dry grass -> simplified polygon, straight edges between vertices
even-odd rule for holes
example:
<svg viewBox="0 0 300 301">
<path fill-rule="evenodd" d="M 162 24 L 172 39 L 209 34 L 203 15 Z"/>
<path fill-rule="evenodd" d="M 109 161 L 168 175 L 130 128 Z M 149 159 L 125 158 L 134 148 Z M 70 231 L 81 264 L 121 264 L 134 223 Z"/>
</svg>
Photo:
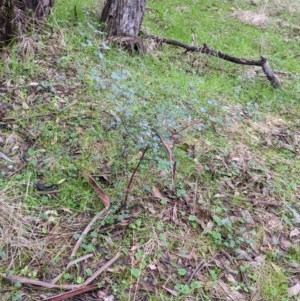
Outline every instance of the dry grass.
<svg viewBox="0 0 300 301">
<path fill-rule="evenodd" d="M 5 253 L 1 261 L 1 265 L 5 267 L 6 271 L 21 269 L 22 276 L 36 277 L 40 279 L 44 278 L 44 267 L 48 267 L 48 271 L 54 275 L 58 274 L 63 269 L 64 263 L 63 258 L 67 258 L 70 254 L 73 244 L 72 235 L 87 222 L 85 218 L 73 219 L 71 224 L 66 222 L 66 212 L 62 213 L 44 208 L 39 211 L 34 209 L 30 210 L 19 201 L 23 198 L 21 197 L 10 198 L 6 195 L 10 194 L 7 188 L 0 193 L 0 249 Z M 53 263 L 58 259 L 58 264 Z"/>
<path fill-rule="evenodd" d="M 266 5 L 266 3 L 269 7 L 277 9 L 284 10 L 290 13 L 296 13 L 300 12 L 300 1 L 298 0 L 291 1 L 289 0 L 261 0 L 263 1 L 258 1 L 258 4 L 261 5 Z"/>
<path fill-rule="evenodd" d="M 266 24 L 268 20 L 267 13 L 266 15 L 265 9 L 260 10 L 262 11 L 256 12 L 251 11 L 245 10 L 247 11 L 238 10 L 233 12 L 233 16 L 237 19 L 246 24 L 248 24 L 260 27 L 266 25 Z"/>
<path fill-rule="evenodd" d="M 41 251 L 46 250 L 46 241 L 42 239 L 43 235 L 42 230 L 42 225 L 39 225 L 36 220 L 34 220 L 32 216 L 30 218 L 29 212 L 23 208 L 23 205 L 15 200 L 8 200 L 3 192 L 0 193 L 0 223 L 1 227 L 0 234 L 0 249 L 5 251 L 6 255 L 4 259 L 6 263 L 7 270 L 12 269 L 19 265 L 22 265 L 24 258 L 28 256 L 33 260 L 41 256 Z"/>
<path fill-rule="evenodd" d="M 39 43 L 36 41 L 34 37 L 30 36 L 21 35 L 20 37 L 19 35 L 18 41 L 19 41 L 16 48 L 19 53 L 25 58 L 31 57 L 40 52 L 41 51 L 41 47 Z"/>
</svg>

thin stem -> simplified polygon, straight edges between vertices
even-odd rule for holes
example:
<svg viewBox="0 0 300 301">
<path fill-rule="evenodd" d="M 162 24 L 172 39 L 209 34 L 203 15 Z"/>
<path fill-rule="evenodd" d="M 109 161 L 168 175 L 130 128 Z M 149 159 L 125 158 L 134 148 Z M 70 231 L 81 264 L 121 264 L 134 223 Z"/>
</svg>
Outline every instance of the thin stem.
<svg viewBox="0 0 300 301">
<path fill-rule="evenodd" d="M 126 203 L 127 202 L 129 193 L 132 185 L 133 179 L 140 165 L 143 160 L 146 153 L 150 148 L 149 146 L 146 146 L 144 150 L 143 149 L 142 154 L 137 165 L 134 170 L 128 182 L 127 183 L 126 195 L 125 196 L 124 203 Z"/>
</svg>

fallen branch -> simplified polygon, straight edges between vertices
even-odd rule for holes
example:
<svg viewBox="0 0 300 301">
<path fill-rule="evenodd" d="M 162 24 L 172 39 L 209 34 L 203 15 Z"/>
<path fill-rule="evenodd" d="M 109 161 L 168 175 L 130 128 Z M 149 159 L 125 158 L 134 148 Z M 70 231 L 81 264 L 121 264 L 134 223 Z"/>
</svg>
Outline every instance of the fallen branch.
<svg viewBox="0 0 300 301">
<path fill-rule="evenodd" d="M 191 52 L 195 52 L 207 54 L 230 62 L 242 65 L 248 65 L 257 66 L 261 67 L 263 71 L 274 88 L 280 88 L 280 83 L 278 79 L 274 74 L 270 68 L 268 60 L 262 56 L 260 60 L 250 60 L 243 58 L 238 58 L 213 49 L 209 47 L 204 43 L 202 46 L 198 47 L 186 44 L 175 40 L 163 38 L 143 33 L 147 38 L 155 40 L 158 43 L 163 43 L 180 47 L 186 49 L 186 52 L 190 51 Z"/>
</svg>

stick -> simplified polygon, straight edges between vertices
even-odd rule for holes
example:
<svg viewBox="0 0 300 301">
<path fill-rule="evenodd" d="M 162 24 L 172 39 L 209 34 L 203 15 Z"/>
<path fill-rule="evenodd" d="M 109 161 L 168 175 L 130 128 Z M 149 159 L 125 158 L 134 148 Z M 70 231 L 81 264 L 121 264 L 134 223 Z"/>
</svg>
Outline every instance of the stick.
<svg viewBox="0 0 300 301">
<path fill-rule="evenodd" d="M 126 195 L 125 193 L 124 203 L 126 203 L 128 199 L 128 195 L 131 188 L 132 182 L 135 175 L 144 157 L 146 153 L 150 148 L 149 146 L 146 146 L 142 152 L 142 154 L 137 165 L 134 170 L 127 184 Z"/>
<path fill-rule="evenodd" d="M 213 258 L 206 262 L 203 260 L 201 260 L 199 264 L 197 266 L 192 274 L 189 278 L 187 283 L 188 283 L 193 279 L 196 274 L 197 273 L 207 265 L 213 261 L 214 261 L 216 256 L 218 255 L 216 253 L 213 257 Z"/>
<path fill-rule="evenodd" d="M 96 289 L 98 285 L 96 284 L 94 285 L 93 285 L 76 289 L 71 291 L 54 296 L 44 299 L 42 300 L 45 301 L 58 301 L 65 300 L 72 297 L 83 294 L 83 293 Z"/>
<path fill-rule="evenodd" d="M 19 276 L 10 275 L 6 277 L 3 277 L 4 280 L 13 283 L 19 283 L 27 285 L 27 284 L 44 287 L 45 288 L 53 289 L 70 290 L 77 289 L 83 287 L 83 285 L 82 284 L 72 285 L 61 285 L 53 284 L 41 281 Z"/>
<path fill-rule="evenodd" d="M 220 52 L 222 51 L 217 51 L 209 47 L 205 43 L 199 47 L 188 45 L 178 41 L 159 37 L 151 35 L 144 33 L 146 37 L 154 40 L 160 43 L 164 43 L 180 47 L 186 49 L 186 52 L 190 51 L 191 52 L 197 52 L 206 54 L 234 63 L 242 65 L 249 65 L 262 67 L 263 72 L 264 72 L 274 88 L 280 88 L 280 83 L 278 79 L 271 70 L 269 64 L 268 60 L 261 55 L 261 60 L 251 60 L 243 58 L 239 58 Z"/>
<path fill-rule="evenodd" d="M 18 276 L 10 275 L 6 277 L 3 277 L 4 280 L 13 283 L 19 283 L 27 285 L 33 285 L 51 289 L 70 290 L 78 289 L 83 288 L 87 286 L 105 270 L 110 266 L 122 255 L 119 251 L 115 256 L 100 268 L 82 284 L 72 285 L 59 285 L 51 283 L 43 282 L 45 281 L 34 280 L 29 278 Z"/>
<path fill-rule="evenodd" d="M 121 255 L 121 254 L 119 251 L 116 255 L 100 268 L 91 276 L 84 282 L 84 285 L 88 285 L 96 278 L 105 270 L 115 262 Z"/>
<path fill-rule="evenodd" d="M 72 266 L 78 263 L 91 257 L 93 257 L 93 254 L 88 254 L 75 260 L 68 263 L 68 264 L 63 272 L 51 281 L 52 284 L 56 284 L 66 271 Z"/>
<path fill-rule="evenodd" d="M 73 257 L 75 256 L 77 251 L 80 246 L 80 245 L 86 234 L 90 231 L 93 224 L 99 219 L 103 217 L 107 214 L 108 214 L 108 209 L 106 208 L 104 208 L 100 213 L 94 216 L 94 217 L 89 224 L 88 224 L 78 240 L 75 245 L 73 250 L 71 254 L 71 257 Z"/>
<path fill-rule="evenodd" d="M 161 136 L 161 135 L 156 132 L 156 133 L 160 140 L 163 145 L 168 153 L 169 157 L 171 172 L 172 187 L 173 191 L 175 187 L 175 182 L 176 164 L 176 160 L 175 162 L 174 157 L 172 151 L 168 145 Z"/>
</svg>

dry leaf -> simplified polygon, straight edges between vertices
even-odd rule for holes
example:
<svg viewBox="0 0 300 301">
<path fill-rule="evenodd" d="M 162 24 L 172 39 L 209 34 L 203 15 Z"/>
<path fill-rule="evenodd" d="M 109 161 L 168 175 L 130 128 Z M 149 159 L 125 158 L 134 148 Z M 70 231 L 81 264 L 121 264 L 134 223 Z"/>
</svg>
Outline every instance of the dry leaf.
<svg viewBox="0 0 300 301">
<path fill-rule="evenodd" d="M 40 84 L 36 82 L 32 82 L 27 85 L 29 86 L 36 86 L 40 85 Z"/>
<path fill-rule="evenodd" d="M 160 200 L 165 200 L 169 201 L 168 198 L 167 198 L 161 194 L 159 190 L 155 187 L 153 187 L 152 191 L 152 195 L 156 198 Z"/>
<path fill-rule="evenodd" d="M 28 110 L 29 108 L 28 104 L 26 102 L 22 102 L 22 106 L 24 110 Z"/>
<path fill-rule="evenodd" d="M 147 266 L 150 270 L 156 270 L 157 269 L 156 265 L 150 264 Z"/>
<path fill-rule="evenodd" d="M 255 262 L 260 263 L 264 262 L 266 258 L 266 255 L 261 255 L 257 256 L 254 258 Z"/>
<path fill-rule="evenodd" d="M 98 290 L 97 293 L 97 297 L 101 299 L 103 299 L 107 297 L 107 295 L 104 291 L 100 290 Z"/>
<path fill-rule="evenodd" d="M 243 250 L 239 250 L 238 252 L 238 256 L 236 258 L 239 260 L 245 260 L 252 261 L 252 259 L 249 254 L 245 251 Z"/>
<path fill-rule="evenodd" d="M 286 268 L 289 272 L 297 274 L 300 273 L 300 264 L 294 263 L 295 262 L 285 261 L 287 260 L 284 261 L 287 266 L 287 268 Z"/>
<path fill-rule="evenodd" d="M 83 174 L 85 177 L 89 182 L 94 190 L 101 200 L 103 204 L 106 208 L 109 208 L 110 206 L 110 198 L 108 196 L 102 189 L 98 184 L 93 178 L 90 174 L 89 176 L 86 172 L 83 172 Z"/>
<path fill-rule="evenodd" d="M 212 229 L 214 225 L 213 221 L 209 221 L 206 226 L 202 234 L 204 234 L 209 233 Z"/>
<path fill-rule="evenodd" d="M 168 288 L 164 286 L 163 287 L 164 289 L 172 295 L 174 296 L 178 296 L 178 292 L 174 290 Z"/>
<path fill-rule="evenodd" d="M 245 299 L 243 295 L 237 291 L 232 291 L 228 285 L 223 282 L 223 281 L 219 279 L 218 282 L 218 284 L 230 299 L 228 300 L 235 300 L 244 301 Z"/>
<path fill-rule="evenodd" d="M 290 237 L 298 236 L 300 233 L 299 229 L 296 228 L 294 229 L 290 232 Z"/>
<path fill-rule="evenodd" d="M 292 243 L 286 239 L 284 238 L 282 238 L 280 242 L 280 245 L 283 250 L 288 250 L 292 245 Z"/>
<path fill-rule="evenodd" d="M 224 276 L 228 279 L 227 280 L 233 283 L 236 283 L 237 281 L 232 274 L 227 274 Z"/>
<path fill-rule="evenodd" d="M 288 293 L 289 297 L 292 297 L 297 295 L 300 294 L 300 284 L 298 283 L 288 289 Z"/>
</svg>

